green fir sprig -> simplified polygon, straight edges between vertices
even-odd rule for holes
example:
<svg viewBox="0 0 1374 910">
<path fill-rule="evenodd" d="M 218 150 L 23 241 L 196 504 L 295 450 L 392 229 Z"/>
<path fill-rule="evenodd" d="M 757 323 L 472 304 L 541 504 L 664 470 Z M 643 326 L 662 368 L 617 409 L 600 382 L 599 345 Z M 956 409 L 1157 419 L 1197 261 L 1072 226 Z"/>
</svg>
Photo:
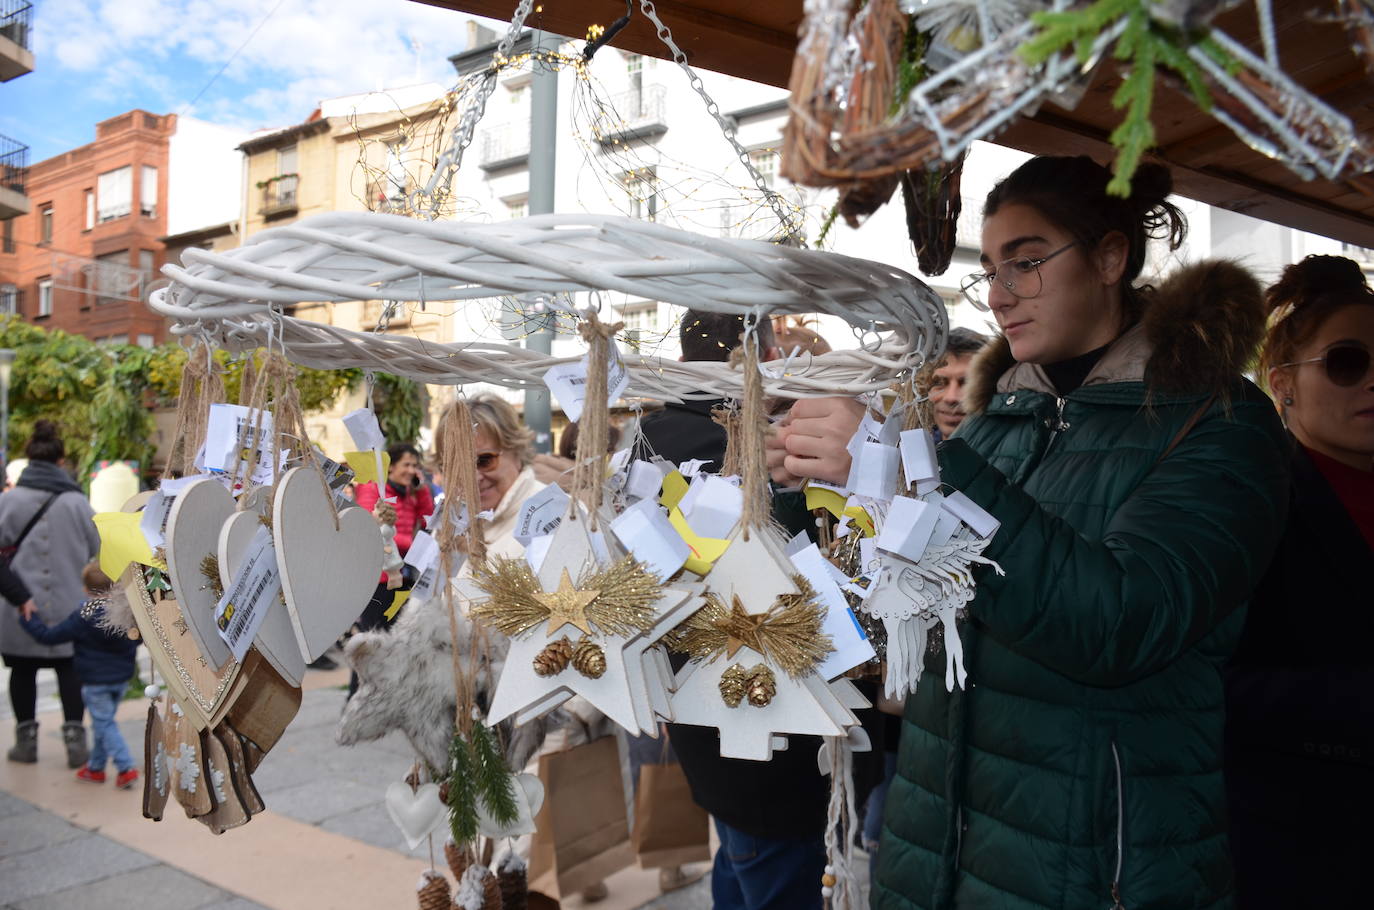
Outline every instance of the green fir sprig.
<svg viewBox="0 0 1374 910">
<path fill-rule="evenodd" d="M 479 832 L 479 805 L 484 806 L 492 820 L 503 827 L 518 820 L 519 810 L 515 797 L 513 776 L 506 766 L 498 741 L 492 730 L 479 720 L 475 720 L 468 736 L 456 731 L 450 744 L 450 758 L 447 788 L 450 828 L 454 842 L 461 845 L 475 840 Z"/>
<path fill-rule="evenodd" d="M 1031 19 L 1040 29 L 1017 49 L 1024 62 L 1035 67 L 1071 45 L 1079 62 L 1089 62 L 1097 38 L 1125 17 L 1128 23 L 1113 47 L 1113 57 L 1130 65 L 1112 100 L 1114 109 L 1125 109 L 1124 117 L 1109 137 L 1118 154 L 1107 192 L 1121 196 L 1129 196 L 1131 179 L 1144 153 L 1155 144 L 1156 134 L 1151 118 L 1155 78 L 1159 69 L 1170 70 L 1185 82 L 1195 103 L 1205 112 L 1210 112 L 1214 104 L 1203 73 L 1187 51 L 1195 44 L 1228 70 L 1235 71 L 1240 65 L 1208 35 L 1184 32 L 1154 18 L 1149 10 L 1153 0 L 1099 0 L 1086 6 L 1061 12 L 1045 11 L 1033 13 Z"/>
<path fill-rule="evenodd" d="M 455 843 L 461 845 L 474 841 L 478 834 L 477 791 L 477 778 L 474 758 L 469 742 L 456 731 L 450 745 L 450 755 L 447 797 L 451 833 Z"/>
<path fill-rule="evenodd" d="M 515 799 L 513 777 L 506 765 L 496 738 L 491 729 L 480 721 L 474 721 L 471 737 L 471 745 L 476 767 L 478 792 L 491 817 L 498 825 L 505 826 L 515 823 L 520 813 Z"/>
</svg>

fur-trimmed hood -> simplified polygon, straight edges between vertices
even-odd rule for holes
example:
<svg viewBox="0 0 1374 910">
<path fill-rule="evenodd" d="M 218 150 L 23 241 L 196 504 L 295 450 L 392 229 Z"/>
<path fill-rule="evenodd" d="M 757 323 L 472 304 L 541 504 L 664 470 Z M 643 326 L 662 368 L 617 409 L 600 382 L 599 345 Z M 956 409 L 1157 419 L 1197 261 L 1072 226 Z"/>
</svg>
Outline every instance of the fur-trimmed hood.
<svg viewBox="0 0 1374 910">
<path fill-rule="evenodd" d="M 1223 394 L 1251 361 L 1264 335 L 1265 312 L 1261 285 L 1250 272 L 1232 261 L 1211 260 L 1180 268 L 1149 296 L 1141 320 L 1116 339 L 1086 378 L 1083 386 L 1117 382 L 1143 381 L 1153 394 Z M 1007 338 L 1000 334 L 975 357 L 970 367 L 965 409 L 971 414 L 983 412 L 994 393 L 1026 388 L 1055 394 L 1054 388 L 1039 365 L 1014 361 Z"/>
</svg>

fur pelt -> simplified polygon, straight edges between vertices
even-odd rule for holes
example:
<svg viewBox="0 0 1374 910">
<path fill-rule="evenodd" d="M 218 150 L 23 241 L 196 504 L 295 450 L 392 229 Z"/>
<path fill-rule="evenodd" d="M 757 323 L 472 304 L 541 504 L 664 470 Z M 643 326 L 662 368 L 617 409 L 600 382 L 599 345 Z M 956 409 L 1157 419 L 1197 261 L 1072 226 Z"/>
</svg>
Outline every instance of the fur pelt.
<svg viewBox="0 0 1374 910">
<path fill-rule="evenodd" d="M 1262 288 L 1252 274 L 1232 261 L 1212 260 L 1181 268 L 1149 295 L 1140 325 L 1144 335 L 1143 354 L 1138 363 L 1125 364 L 1139 374 L 1129 377 L 1144 381 L 1152 394 L 1217 394 L 1223 397 L 1252 361 L 1264 333 L 1265 317 Z M 997 388 L 998 380 L 1015 365 L 1007 339 L 1000 334 L 976 356 L 970 366 L 966 405 L 969 414 L 983 412 Z"/>
<path fill-rule="evenodd" d="M 338 724 L 337 741 L 344 745 L 379 739 L 395 728 L 402 731 L 422 760 L 439 773 L 447 767 L 449 747 L 454 731 L 456 697 L 454 685 L 450 623 L 446 606 L 439 599 L 426 602 L 412 602 L 390 628 L 357 634 L 344 647 L 344 659 L 359 676 L 359 688 L 347 704 Z M 560 712 L 553 712 L 540 719 L 518 727 L 508 721 L 498 727 L 509 767 L 518 770 L 537 752 L 548 730 L 565 719 Z M 501 635 L 487 635 L 488 643 L 476 669 L 476 699 L 479 704 L 489 704 L 504 663 L 507 640 Z M 459 611 L 458 622 L 460 657 L 466 670 L 470 659 L 474 624 Z"/>
</svg>

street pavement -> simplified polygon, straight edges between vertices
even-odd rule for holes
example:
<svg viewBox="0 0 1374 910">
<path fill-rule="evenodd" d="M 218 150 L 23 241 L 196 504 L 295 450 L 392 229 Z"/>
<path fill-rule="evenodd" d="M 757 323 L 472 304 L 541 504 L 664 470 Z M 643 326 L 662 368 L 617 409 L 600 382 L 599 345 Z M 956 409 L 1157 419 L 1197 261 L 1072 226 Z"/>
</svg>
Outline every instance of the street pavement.
<svg viewBox="0 0 1374 910">
<path fill-rule="evenodd" d="M 333 732 L 343 705 L 346 670 L 308 672 L 301 711 L 253 777 L 268 808 L 245 825 L 217 837 L 169 804 L 162 823 L 141 817 L 141 786 L 124 792 L 113 788 L 113 772 L 103 786 L 78 781 L 67 767 L 60 735 L 61 717 L 50 672 L 40 671 L 40 756 L 36 766 L 0 760 L 0 910 L 264 910 L 408 910 L 417 906 L 414 887 L 430 861 L 425 845 L 411 853 L 383 808 L 384 789 L 409 771 L 414 755 L 400 734 L 352 748 L 336 745 Z M 659 893 L 657 871 L 629 868 L 608 879 L 609 898 L 591 905 L 574 896 L 562 902 L 565 908 L 593 906 L 602 910 L 706 910 L 710 905 L 708 878 L 667 896 Z M 141 758 L 146 699 L 125 701 L 118 714 L 120 727 L 136 757 Z M 14 727 L 7 699 L 0 711 L 0 752 L 13 745 Z M 438 869 L 448 872 L 436 843 Z"/>
</svg>

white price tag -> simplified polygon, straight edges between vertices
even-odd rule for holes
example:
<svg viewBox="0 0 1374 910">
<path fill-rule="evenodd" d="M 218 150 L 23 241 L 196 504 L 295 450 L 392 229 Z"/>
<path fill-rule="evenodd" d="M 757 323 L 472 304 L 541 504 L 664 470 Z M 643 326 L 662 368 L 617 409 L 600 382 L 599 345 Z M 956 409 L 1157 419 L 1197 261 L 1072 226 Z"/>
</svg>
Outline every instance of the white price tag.
<svg viewBox="0 0 1374 910">
<path fill-rule="evenodd" d="M 236 660 L 242 661 L 268 611 L 279 606 L 281 582 L 270 531 L 259 526 L 245 554 L 237 577 L 218 603 L 215 613 L 216 622 L 220 635 L 229 647 Z"/>
<path fill-rule="evenodd" d="M 870 410 L 866 410 L 860 424 L 846 446 L 851 457 L 857 459 L 864 443 L 871 442 L 879 442 L 882 436 L 884 426 L 884 422 L 877 420 Z"/>
<path fill-rule="evenodd" d="M 625 491 L 628 498 L 635 499 L 656 499 L 660 490 L 664 476 L 657 465 L 641 460 L 636 460 L 630 466 Z"/>
<path fill-rule="evenodd" d="M 663 582 L 676 573 L 690 556 L 690 548 L 673 527 L 663 510 L 651 499 L 643 499 L 626 510 L 611 522 L 611 529 L 624 546 L 641 562 Z"/>
<path fill-rule="evenodd" d="M 1000 522 L 962 493 L 955 491 L 943 499 L 942 507 L 955 515 L 965 524 L 969 526 L 978 537 L 986 539 L 992 537 L 1000 526 Z"/>
<path fill-rule="evenodd" d="M 255 464 L 270 460 L 272 433 L 272 420 L 270 412 L 259 414 L 244 406 L 216 402 L 210 406 L 205 446 L 204 465 L 207 470 L 232 472 L 240 461 Z M 240 438 L 244 442 L 240 448 Z"/>
<path fill-rule="evenodd" d="M 880 500 L 890 499 L 895 493 L 899 455 L 898 448 L 877 442 L 864 442 L 860 448 L 858 457 L 852 462 L 848 485 L 854 495 Z"/>
<path fill-rule="evenodd" d="M 816 545 L 812 544 L 789 557 L 798 572 L 809 581 L 817 593 L 819 603 L 827 608 L 822 631 L 831 637 L 835 650 L 825 658 L 817 672 L 822 678 L 829 680 L 874 657 L 875 651 L 849 606 Z"/>
<path fill-rule="evenodd" d="M 900 446 L 903 468 L 908 484 L 938 480 L 939 474 L 935 443 L 932 434 L 925 430 L 918 429 L 902 432 L 900 438 Z"/>
<path fill-rule="evenodd" d="M 588 359 L 585 355 L 581 360 L 574 363 L 556 365 L 544 373 L 543 380 L 569 420 L 575 422 L 581 418 L 585 403 L 588 378 Z M 629 385 L 629 373 L 613 348 L 608 362 L 607 399 L 608 405 L 619 399 Z"/>
<path fill-rule="evenodd" d="M 550 533 L 558 526 L 567 510 L 568 496 L 557 484 L 551 484 L 529 497 L 523 502 L 517 515 L 513 535 L 522 545 L 528 546 L 533 539 Z"/>
<path fill-rule="evenodd" d="M 738 522 L 742 512 L 743 496 L 739 488 L 729 481 L 716 475 L 706 475 L 688 511 L 684 502 L 684 515 L 691 529 L 701 537 L 722 539 L 728 536 Z"/>
<path fill-rule="evenodd" d="M 342 418 L 344 424 L 356 446 L 358 452 L 385 449 L 386 441 L 376 416 L 370 409 L 364 407 L 351 412 Z"/>
<path fill-rule="evenodd" d="M 885 523 L 877 539 L 877 548 L 900 556 L 914 563 L 920 560 L 932 536 L 940 511 L 939 507 L 911 497 L 897 496 L 893 500 Z"/>
</svg>

